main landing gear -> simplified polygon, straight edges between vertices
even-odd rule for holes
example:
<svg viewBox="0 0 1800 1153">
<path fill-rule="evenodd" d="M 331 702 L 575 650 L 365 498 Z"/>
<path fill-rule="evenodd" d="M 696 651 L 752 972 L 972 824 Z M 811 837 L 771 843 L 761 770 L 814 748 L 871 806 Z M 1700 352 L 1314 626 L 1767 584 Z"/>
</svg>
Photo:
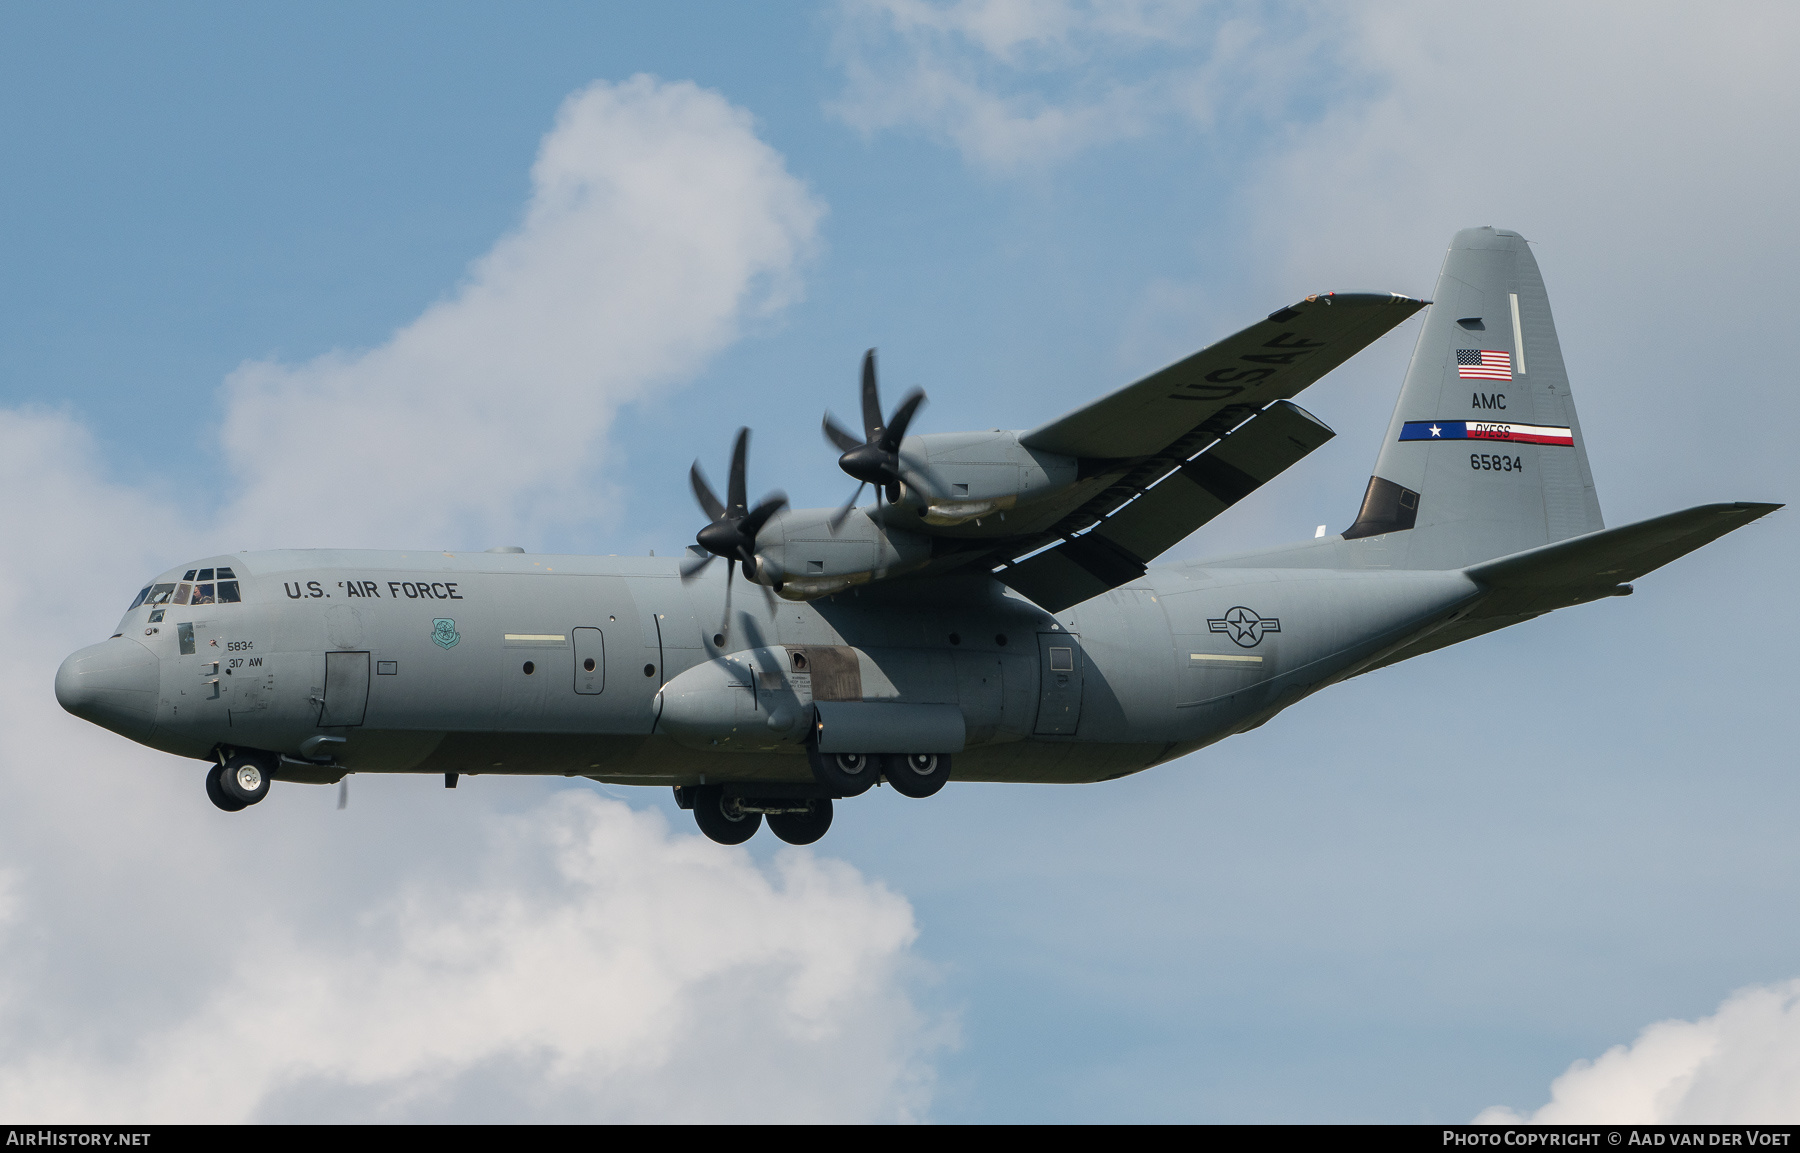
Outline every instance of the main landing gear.
<svg viewBox="0 0 1800 1153">
<path fill-rule="evenodd" d="M 812 844 L 822 838 L 830 826 L 833 814 L 833 797 L 845 798 L 861 795 L 883 778 L 898 792 L 910 798 L 927 798 L 940 790 L 950 777 L 951 757 L 944 754 L 824 754 L 809 749 L 808 757 L 817 783 L 828 796 L 782 796 L 752 795 L 719 785 L 676 786 L 677 804 L 692 810 L 699 829 L 718 844 L 737 845 L 752 839 L 766 818 L 770 830 L 783 841 L 796 845 Z M 790 785 L 783 791 L 801 792 Z M 772 790 L 783 786 L 763 786 Z"/>
<path fill-rule="evenodd" d="M 691 802 L 697 825 L 708 838 L 725 845 L 743 844 L 756 834 L 766 816 L 771 831 L 785 842 L 797 845 L 811 844 L 822 837 L 832 823 L 833 809 L 831 798 L 762 798 L 727 794 L 722 785 L 677 788 L 678 799 Z"/>
<path fill-rule="evenodd" d="M 206 794 L 218 808 L 228 812 L 236 812 L 261 801 L 267 796 L 275 767 L 272 758 L 249 754 L 238 754 L 229 757 L 208 771 L 205 781 Z"/>
<path fill-rule="evenodd" d="M 808 755 L 815 778 L 821 784 L 846 796 L 859 795 L 883 778 L 902 795 L 912 798 L 926 798 L 938 792 L 949 779 L 952 758 L 946 754 L 887 754 L 823 753 L 809 748 Z"/>
</svg>

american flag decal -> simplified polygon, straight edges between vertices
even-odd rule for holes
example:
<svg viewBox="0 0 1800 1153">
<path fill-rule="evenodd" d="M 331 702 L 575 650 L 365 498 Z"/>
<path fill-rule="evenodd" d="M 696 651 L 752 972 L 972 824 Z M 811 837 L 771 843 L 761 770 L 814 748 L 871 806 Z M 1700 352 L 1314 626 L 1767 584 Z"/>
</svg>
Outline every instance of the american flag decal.
<svg viewBox="0 0 1800 1153">
<path fill-rule="evenodd" d="M 1513 378 L 1510 353 L 1505 351 L 1458 349 L 1456 355 L 1459 377 L 1463 379 L 1476 379 L 1509 381 Z"/>
</svg>

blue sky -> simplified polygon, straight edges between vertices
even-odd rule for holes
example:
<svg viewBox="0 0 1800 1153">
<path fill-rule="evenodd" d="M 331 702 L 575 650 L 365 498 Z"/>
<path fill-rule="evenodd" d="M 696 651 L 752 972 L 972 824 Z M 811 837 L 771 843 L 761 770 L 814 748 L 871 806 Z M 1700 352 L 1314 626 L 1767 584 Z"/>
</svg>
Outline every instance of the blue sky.
<svg viewBox="0 0 1800 1153">
<path fill-rule="evenodd" d="M 1131 779 L 1084 788 L 955 786 L 926 806 L 879 795 L 845 807 L 817 853 L 712 850 L 660 793 L 483 778 L 447 797 L 417 781 L 357 778 L 349 812 L 297 785 L 235 826 L 205 806 L 190 768 L 62 717 L 48 692 L 57 659 L 108 630 L 140 577 L 203 551 L 274 544 L 519 545 L 608 553 L 679 549 L 699 524 L 682 475 L 697 455 L 717 477 L 739 424 L 756 429 L 750 483 L 824 506 L 850 490 L 815 430 L 821 408 L 853 412 L 856 358 L 878 345 L 888 389 L 927 388 L 922 430 L 1032 426 L 1315 290 L 1429 291 L 1451 231 L 1488 222 L 1531 237 L 1550 292 L 1609 525 L 1716 499 L 1788 500 L 1795 488 L 1786 290 L 1795 252 L 1796 98 L 1786 77 L 1797 21 L 1780 5 L 1742 5 L 1730 21 L 1672 6 L 1521 7 L 1503 26 L 1422 4 L 1349 14 L 1324 5 L 892 4 L 9 8 L 0 24 L 0 440 L 9 447 L 9 606 L 5 965 L 0 1101 L 52 1101 L 71 1118 L 139 1102 L 139 1115 L 440 1118 L 772 1116 L 962 1120 L 1462 1121 L 1496 1104 L 1531 1114 L 1573 1062 L 1626 1050 L 1558 1083 L 1558 1100 L 1624 1109 L 1658 1045 L 1773 1054 L 1743 1069 L 1700 1062 L 1686 1107 L 1751 1114 L 1774 1069 L 1800 1068 L 1791 704 L 1795 535 L 1783 513 L 1639 583 L 1638 595 L 1559 614 L 1329 690 L 1257 731 Z M 672 951 L 645 1059 L 554 1031 L 448 1039 L 428 1003 L 386 1021 L 387 1066 L 309 1040 L 297 1072 L 266 1055 L 317 1021 L 358 1017 L 351 993 L 233 1013 L 263 965 L 295 978 L 405 972 L 419 923 L 480 938 L 484 917 L 434 877 L 543 909 L 610 909 L 680 909 L 724 977 Z M 1175 551 L 1187 557 L 1298 538 L 1351 519 L 1410 350 L 1415 321 L 1302 397 L 1339 438 Z M 631 164 L 669 206 L 556 209 L 535 176 Z M 153 1058 L 223 1052 L 268 1071 L 261 1092 L 238 1102 L 160 1083 Z M 501 1001 L 560 954 L 548 913 L 479 988 Z M 589 940 L 570 980 L 619 985 L 628 935 Z M 690 1090 L 752 1061 L 771 1091 L 695 1107 Z M 850 964 L 821 1026 L 778 995 Z M 432 377 L 433 339 L 467 330 L 492 354 Z M 571 866 L 547 830 L 574 829 L 618 877 Z M 845 1060 L 872 1070 L 860 1096 L 827 1091 Z M 542 1051 L 600 1071 L 573 1088 Z M 637 1037 L 602 1005 L 592 1030 Z M 721 980 L 761 1007 L 721 1008 Z"/>
</svg>

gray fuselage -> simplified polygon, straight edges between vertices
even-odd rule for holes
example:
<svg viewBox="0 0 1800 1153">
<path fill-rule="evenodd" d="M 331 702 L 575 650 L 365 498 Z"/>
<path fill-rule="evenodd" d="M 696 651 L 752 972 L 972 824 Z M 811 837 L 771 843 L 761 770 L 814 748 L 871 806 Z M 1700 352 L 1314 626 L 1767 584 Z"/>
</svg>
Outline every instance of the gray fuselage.
<svg viewBox="0 0 1800 1153">
<path fill-rule="evenodd" d="M 88 702 L 80 713 L 153 748 L 210 761 L 223 749 L 257 749 L 285 755 L 283 778 L 306 779 L 301 761 L 347 772 L 565 774 L 629 785 L 812 780 L 801 740 L 785 733 L 744 740 L 677 740 L 660 721 L 665 685 L 718 675 L 741 687 L 749 708 L 767 708 L 795 686 L 757 676 L 743 654 L 850 652 L 863 662 L 862 692 L 889 702 L 957 706 L 965 730 L 956 779 L 1082 783 L 1134 773 L 1255 725 L 1312 691 L 1348 676 L 1445 621 L 1481 591 L 1464 573 L 1310 568 L 1268 569 L 1172 565 L 1054 616 L 985 578 L 849 592 L 809 602 L 766 601 L 759 587 L 737 580 L 727 633 L 722 565 L 683 583 L 675 559 L 367 551 L 277 551 L 215 557 L 171 572 L 155 583 L 180 585 L 187 570 L 230 566 L 238 580 L 238 603 L 134 606 L 111 640 L 72 655 L 59 676 L 59 693 Z"/>
</svg>

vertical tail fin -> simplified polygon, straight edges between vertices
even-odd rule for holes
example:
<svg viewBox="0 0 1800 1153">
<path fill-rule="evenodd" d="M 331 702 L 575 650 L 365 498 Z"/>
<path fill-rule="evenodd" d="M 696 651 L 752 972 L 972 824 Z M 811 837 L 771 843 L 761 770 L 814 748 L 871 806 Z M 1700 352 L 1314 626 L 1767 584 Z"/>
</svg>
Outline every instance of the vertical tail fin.
<svg viewBox="0 0 1800 1153">
<path fill-rule="evenodd" d="M 1384 534 L 1391 566 L 1418 569 L 1456 568 L 1604 528 L 1543 281 L 1525 239 L 1513 232 L 1484 227 L 1455 234 L 1358 519 L 1344 535 L 1349 540 Z"/>
</svg>

